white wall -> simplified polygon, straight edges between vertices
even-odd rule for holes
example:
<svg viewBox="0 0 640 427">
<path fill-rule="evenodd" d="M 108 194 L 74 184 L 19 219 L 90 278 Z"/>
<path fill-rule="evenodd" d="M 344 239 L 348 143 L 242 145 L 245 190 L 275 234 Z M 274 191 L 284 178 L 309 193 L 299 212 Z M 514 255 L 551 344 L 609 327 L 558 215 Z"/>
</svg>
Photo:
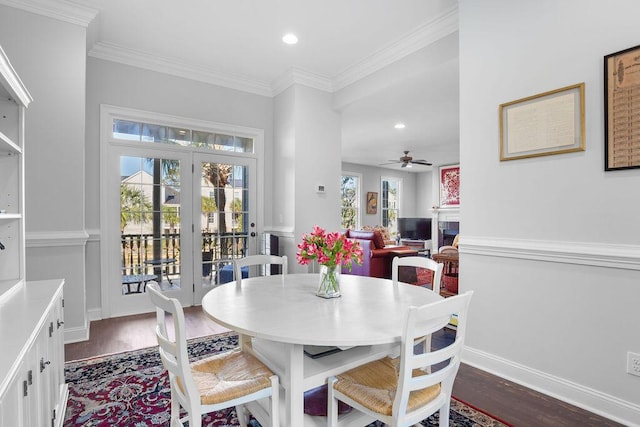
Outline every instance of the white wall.
<svg viewBox="0 0 640 427">
<path fill-rule="evenodd" d="M 640 330 L 633 326 L 640 323 L 640 199 L 638 195 L 640 170 L 604 172 L 603 135 L 603 56 L 638 44 L 639 2 L 631 0 L 596 1 L 574 0 L 556 1 L 460 0 L 461 182 L 461 291 L 474 289 L 465 361 L 628 424 L 640 424 L 640 378 L 626 374 L 627 351 L 640 352 Z M 502 103 L 581 82 L 586 84 L 586 151 L 500 163 L 499 159 L 498 106 Z"/>
<path fill-rule="evenodd" d="M 74 25 L 0 5 L 0 42 L 34 99 L 27 111 L 25 154 L 25 218 L 27 237 L 27 253 L 26 266 L 27 280 L 64 278 L 65 320 L 65 336 L 83 337 L 87 325 L 85 317 L 85 249 L 86 235 L 84 224 L 84 152 L 85 48 L 86 27 Z"/>
</svg>

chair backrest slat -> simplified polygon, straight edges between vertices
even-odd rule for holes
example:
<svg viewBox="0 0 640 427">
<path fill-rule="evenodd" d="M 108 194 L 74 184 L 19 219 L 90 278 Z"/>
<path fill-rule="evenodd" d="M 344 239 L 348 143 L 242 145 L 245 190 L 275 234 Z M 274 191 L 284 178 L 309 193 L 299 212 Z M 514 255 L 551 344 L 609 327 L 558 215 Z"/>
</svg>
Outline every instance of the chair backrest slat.
<svg viewBox="0 0 640 427">
<path fill-rule="evenodd" d="M 284 281 L 284 277 L 287 273 L 288 265 L 288 261 L 286 256 L 269 255 L 252 255 L 234 260 L 234 275 L 237 285 L 240 285 L 242 280 L 242 267 L 257 265 L 278 264 L 282 266 L 282 275 Z"/>
<path fill-rule="evenodd" d="M 392 280 L 395 286 L 397 285 L 399 280 L 399 267 L 411 267 L 427 269 L 433 272 L 432 289 L 434 292 L 439 293 L 444 265 L 426 257 L 420 256 L 409 256 L 407 257 L 395 257 L 392 262 Z"/>
<path fill-rule="evenodd" d="M 399 417 L 406 413 L 410 392 L 437 384 L 441 385 L 442 392 L 450 395 L 454 380 L 458 370 L 466 332 L 467 313 L 473 290 L 465 293 L 436 302 L 418 307 L 410 307 L 405 318 L 400 359 L 400 366 L 397 391 L 393 406 L 393 413 Z M 416 352 L 414 348 L 414 338 L 430 334 L 444 327 L 449 321 L 452 315 L 457 315 L 456 338 L 452 343 L 438 350 L 424 349 L 424 353 Z M 414 370 L 422 373 L 414 377 Z"/>
<path fill-rule="evenodd" d="M 189 361 L 187 347 L 184 313 L 178 299 L 166 297 L 160 290 L 156 283 L 152 283 L 147 286 L 150 298 L 156 307 L 157 316 L 156 333 L 160 349 L 161 358 L 165 367 L 169 373 L 170 381 L 175 382 L 178 378 L 182 387 L 175 387 L 188 399 L 200 399 L 198 389 L 192 376 Z M 167 324 L 172 325 L 168 331 Z"/>
</svg>

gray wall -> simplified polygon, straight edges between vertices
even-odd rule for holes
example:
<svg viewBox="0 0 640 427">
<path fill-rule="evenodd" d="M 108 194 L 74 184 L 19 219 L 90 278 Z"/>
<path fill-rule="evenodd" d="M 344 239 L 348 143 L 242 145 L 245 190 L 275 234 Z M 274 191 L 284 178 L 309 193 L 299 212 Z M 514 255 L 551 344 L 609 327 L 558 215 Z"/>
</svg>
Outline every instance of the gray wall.
<svg viewBox="0 0 640 427">
<path fill-rule="evenodd" d="M 64 278 L 65 320 L 65 334 L 81 338 L 85 336 L 87 324 L 85 316 L 85 245 L 86 239 L 84 209 L 84 138 L 85 68 L 86 54 L 85 49 L 86 29 L 79 25 L 74 25 L 0 5 L 0 43 L 34 99 L 27 111 L 25 153 L 25 219 L 27 236 L 27 255 L 26 266 L 27 280 Z"/>
<path fill-rule="evenodd" d="M 476 291 L 471 306 L 466 361 L 498 374 L 630 424 L 640 425 L 640 378 L 626 374 L 627 351 L 640 352 L 640 330 L 632 326 L 640 323 L 640 200 L 639 196 L 640 170 L 604 172 L 603 135 L 603 56 L 638 44 L 639 2 L 630 0 L 572 0 L 558 1 L 460 0 L 461 194 L 460 289 Z M 586 84 L 586 151 L 506 162 L 499 162 L 498 105 L 579 82 Z"/>
</svg>

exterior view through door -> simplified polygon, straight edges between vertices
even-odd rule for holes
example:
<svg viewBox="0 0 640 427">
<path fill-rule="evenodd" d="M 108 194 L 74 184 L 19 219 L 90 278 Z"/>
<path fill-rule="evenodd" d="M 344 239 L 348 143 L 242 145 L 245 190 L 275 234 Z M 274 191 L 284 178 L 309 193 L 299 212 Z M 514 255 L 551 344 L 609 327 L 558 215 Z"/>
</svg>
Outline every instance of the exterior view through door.
<svg viewBox="0 0 640 427">
<path fill-rule="evenodd" d="M 148 283 L 157 283 L 162 291 L 179 300 L 185 306 L 199 304 L 204 294 L 218 284 L 233 280 L 233 259 L 256 253 L 259 231 L 258 216 L 257 165 L 262 152 L 263 134 L 261 130 L 206 122 L 102 105 L 101 186 L 101 222 L 102 316 L 107 317 L 150 312 L 153 308 L 146 291 Z"/>
<path fill-rule="evenodd" d="M 194 271 L 202 274 L 193 274 L 196 287 L 182 281 L 182 272 L 184 268 L 181 220 L 181 204 L 183 200 L 180 183 L 180 162 L 176 160 L 122 156 L 120 196 L 122 296 L 144 293 L 148 282 L 157 282 L 163 291 L 179 291 L 187 285 L 187 292 L 194 291 L 194 302 L 199 302 L 203 295 L 214 285 L 233 281 L 233 260 L 256 252 L 256 232 L 255 215 L 250 212 L 250 164 L 256 162 L 252 159 L 237 159 L 240 164 L 232 164 L 227 157 L 225 162 L 215 162 L 216 158 L 222 156 L 195 154 L 194 159 L 193 199 L 194 205 L 193 231 L 196 235 L 193 251 Z"/>
<path fill-rule="evenodd" d="M 255 169 L 255 159 L 239 158 L 222 160 L 222 156 L 196 154 L 194 158 L 195 169 L 194 178 L 198 183 L 194 182 L 194 188 L 199 188 L 200 201 L 194 199 L 194 212 L 200 212 L 199 221 L 193 221 L 200 226 L 194 228 L 196 247 L 194 252 L 196 273 L 201 270 L 200 286 L 195 287 L 195 299 L 199 302 L 207 291 L 216 285 L 233 281 L 233 259 L 257 253 L 257 238 L 255 208 L 255 183 L 253 176 Z"/>
</svg>

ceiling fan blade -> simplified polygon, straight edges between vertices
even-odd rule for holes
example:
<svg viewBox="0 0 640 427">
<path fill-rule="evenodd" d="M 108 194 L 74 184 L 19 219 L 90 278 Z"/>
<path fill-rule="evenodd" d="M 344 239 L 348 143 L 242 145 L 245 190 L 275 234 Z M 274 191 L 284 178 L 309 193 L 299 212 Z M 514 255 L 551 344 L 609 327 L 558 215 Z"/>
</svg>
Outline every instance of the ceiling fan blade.
<svg viewBox="0 0 640 427">
<path fill-rule="evenodd" d="M 404 162 L 403 164 L 402 162 L 401 168 L 406 168 L 408 166 L 408 162 Z"/>
<path fill-rule="evenodd" d="M 378 164 L 382 166 L 383 165 L 387 165 L 401 163 L 400 161 L 389 161 L 389 163 Z"/>
<path fill-rule="evenodd" d="M 413 160 L 412 163 L 421 165 L 430 166 L 433 164 L 424 160 Z"/>
</svg>

